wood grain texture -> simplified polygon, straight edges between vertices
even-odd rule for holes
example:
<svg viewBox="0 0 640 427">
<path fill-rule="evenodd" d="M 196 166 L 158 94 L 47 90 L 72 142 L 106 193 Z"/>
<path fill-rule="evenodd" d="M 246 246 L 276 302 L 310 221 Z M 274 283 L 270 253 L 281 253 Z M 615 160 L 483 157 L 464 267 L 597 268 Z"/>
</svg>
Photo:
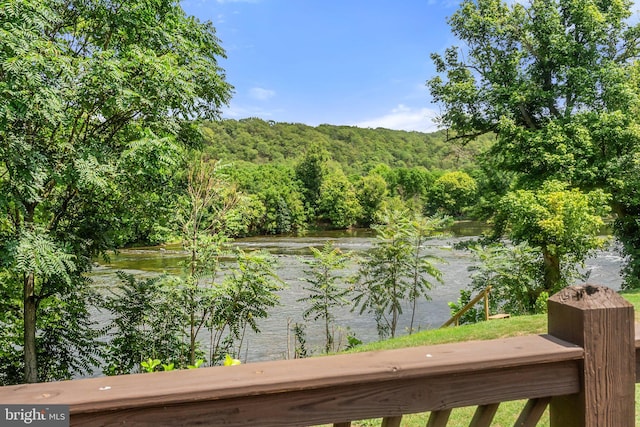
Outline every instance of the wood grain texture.
<svg viewBox="0 0 640 427">
<path fill-rule="evenodd" d="M 261 362 L 229 367 L 216 367 L 146 374 L 138 374 L 46 383 L 0 387 L 0 400 L 4 403 L 56 403 L 73 405 L 75 413 L 118 407 L 123 408 L 160 403 L 190 403 L 195 401 L 268 394 L 292 390 L 354 385 L 399 379 L 424 378 L 461 374 L 528 365 L 542 365 L 582 359 L 582 348 L 547 335 L 540 335 L 419 347 L 283 361 Z"/>
<path fill-rule="evenodd" d="M 550 411 L 551 427 L 575 427 L 579 426 L 596 427 L 632 427 L 635 423 L 635 394 L 636 350 L 633 306 L 609 288 L 589 285 L 567 287 L 548 300 L 549 333 L 563 340 L 569 341 L 584 348 L 584 358 L 581 368 L 583 385 L 579 394 L 552 399 Z"/>
<path fill-rule="evenodd" d="M 499 407 L 499 402 L 494 404 L 486 405 L 481 405 L 477 407 L 469 427 L 490 427 L 494 417 Z"/>
<path fill-rule="evenodd" d="M 549 404 L 551 399 L 549 398 L 541 398 L 537 399 L 532 399 L 528 400 L 519 417 L 515 423 L 515 427 L 533 427 L 537 426 L 538 422 Z"/>
<path fill-rule="evenodd" d="M 421 378 L 399 379 L 381 382 L 303 390 L 290 389 L 280 393 L 225 399 L 187 404 L 154 406 L 145 406 L 92 413 L 88 412 L 72 415 L 72 424 L 89 426 L 118 425 L 125 421 L 127 425 L 191 425 L 206 424 L 232 426 L 291 426 L 312 425 L 361 419 L 386 417 L 421 412 L 490 403 L 496 400 L 501 401 L 521 399 L 533 396 L 561 395 L 575 393 L 579 390 L 578 373 L 575 361 L 568 361 L 539 366 L 515 367 L 488 371 L 472 372 L 452 376 L 444 375 L 425 379 Z M 492 383 L 492 393 L 488 395 L 486 386 Z"/>
<path fill-rule="evenodd" d="M 470 342 L 394 350 L 191 370 L 0 387 L 0 404 L 70 404 L 71 425 L 96 426 L 176 426 L 185 425 L 266 426 L 297 426 L 333 423 L 339 427 L 349 426 L 351 420 L 382 418 L 384 427 L 400 425 L 403 414 L 433 411 L 433 425 L 445 425 L 451 408 L 480 405 L 470 425 L 474 427 L 489 426 L 500 401 L 530 399 L 521 416 L 520 425 L 534 425 L 550 399 L 552 426 L 626 427 L 634 425 L 634 383 L 640 376 L 640 331 L 634 332 L 633 307 L 610 289 L 591 286 L 567 288 L 549 299 L 549 335 L 517 337 L 490 341 Z"/>
<path fill-rule="evenodd" d="M 399 427 L 401 426 L 402 416 L 396 416 L 394 417 L 386 417 L 382 420 L 381 427 Z"/>
<path fill-rule="evenodd" d="M 447 409 L 445 410 L 435 411 L 430 414 L 427 424 L 427 427 L 446 427 L 451 413 L 451 409 Z"/>
<path fill-rule="evenodd" d="M 578 365 L 583 355 L 582 349 L 548 336 L 527 336 L 499 340 L 461 343 L 375 352 L 199 369 L 15 386 L 0 388 L 0 403 L 57 403 L 70 405 L 72 425 L 168 425 L 189 425 L 206 424 L 232 426 L 294 426 L 346 422 L 356 419 L 374 418 L 527 398 L 576 393 L 580 390 Z M 487 393 L 486 384 L 491 384 L 491 394 Z"/>
</svg>

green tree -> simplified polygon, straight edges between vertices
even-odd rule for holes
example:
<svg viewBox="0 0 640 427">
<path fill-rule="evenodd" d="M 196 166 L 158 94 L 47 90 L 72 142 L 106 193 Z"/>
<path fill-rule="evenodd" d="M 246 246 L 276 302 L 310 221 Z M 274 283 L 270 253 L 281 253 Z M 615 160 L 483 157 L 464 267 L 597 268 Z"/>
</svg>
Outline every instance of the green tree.
<svg viewBox="0 0 640 427">
<path fill-rule="evenodd" d="M 473 271 L 471 289 L 476 293 L 481 291 L 488 286 L 492 287 L 490 294 L 491 307 L 495 312 L 506 313 L 513 315 L 522 315 L 539 313 L 541 305 L 546 308 L 546 300 L 549 295 L 544 283 L 544 262 L 539 249 L 531 246 L 524 242 L 517 245 L 507 245 L 500 243 L 491 244 L 485 247 L 478 246 L 471 248 L 475 258 L 479 261 L 477 268 Z M 569 264 L 564 272 L 564 276 L 576 276 L 575 264 Z M 481 317 L 484 321 L 484 312 Z"/>
<path fill-rule="evenodd" d="M 143 371 L 142 361 L 156 359 L 179 368 L 198 366 L 205 361 L 205 347 L 208 346 L 209 365 L 220 363 L 228 353 L 239 354 L 247 326 L 259 333 L 258 320 L 268 316 L 268 310 L 279 303 L 277 292 L 283 288 L 275 273 L 275 264 L 269 255 L 261 252 L 248 254 L 237 250 L 232 266 L 226 269 L 220 283 L 200 283 L 195 287 L 193 278 L 167 277 L 157 277 L 138 280 L 131 275 L 120 273 L 121 284 L 105 299 L 104 306 L 111 314 L 111 321 L 107 328 L 108 340 L 104 354 L 104 372 L 109 375 L 124 374 Z M 205 326 L 208 330 L 210 339 L 207 343 L 200 331 Z M 199 256 L 204 248 L 211 248 L 205 245 L 199 248 Z"/>
<path fill-rule="evenodd" d="M 604 239 L 599 236 L 600 229 L 604 224 L 602 217 L 609 212 L 608 196 L 599 189 L 586 194 L 576 189 L 569 189 L 567 184 L 556 181 L 551 181 L 544 184 L 541 189 L 536 191 L 520 190 L 508 193 L 501 201 L 499 206 L 498 221 L 500 225 L 507 228 L 507 233 L 514 243 L 526 242 L 532 247 L 540 249 L 544 267 L 544 290 L 551 295 L 570 282 L 562 274 L 562 261 L 571 265 L 584 262 L 585 258 L 604 245 Z"/>
<path fill-rule="evenodd" d="M 340 278 L 338 272 L 344 269 L 348 259 L 348 255 L 343 254 L 339 248 L 335 248 L 333 242 L 327 241 L 321 250 L 311 247 L 313 259 L 303 261 L 308 267 L 305 271 L 304 280 L 310 285 L 303 288 L 309 292 L 309 296 L 299 299 L 298 302 L 308 303 L 307 307 L 303 312 L 303 318 L 307 320 L 312 317 L 314 321 L 320 319 L 324 322 L 325 336 L 325 353 L 335 350 L 334 345 L 334 336 L 332 326 L 334 319 L 333 308 L 350 304 L 346 298 L 351 290 L 347 287 L 343 286 L 338 282 Z"/>
<path fill-rule="evenodd" d="M 18 287 L 12 285 L 12 281 L 8 271 L 0 271 L 0 327 L 3 332 L 0 335 L 0 374 L 0 385 L 9 385 L 18 382 L 22 375 L 23 368 L 22 355 L 15 351 L 15 343 L 22 339 L 23 324 L 23 320 L 20 309 L 22 300 L 22 296 Z"/>
<path fill-rule="evenodd" d="M 374 247 L 365 255 L 355 279 L 356 285 L 354 289 L 354 309 L 359 307 L 360 314 L 367 312 L 374 315 L 380 337 L 390 336 L 395 337 L 400 315 L 403 313 L 403 303 L 408 299 L 412 304 L 412 308 L 415 312 L 415 302 L 420 296 L 428 297 L 427 291 L 432 287 L 428 275 L 440 281 L 441 274 L 431 262 L 431 258 L 423 252 L 423 244 L 427 235 L 431 235 L 439 221 L 417 218 L 413 223 L 411 213 L 407 210 L 386 210 L 382 216 L 379 223 L 373 226 L 377 233 Z"/>
<path fill-rule="evenodd" d="M 410 261 L 410 266 L 412 275 L 408 298 L 411 305 L 411 318 L 409 328 L 409 335 L 413 332 L 418 299 L 422 298 L 426 300 L 431 300 L 428 292 L 433 286 L 430 278 L 435 279 L 438 283 L 442 283 L 442 273 L 434 264 L 434 262 L 443 262 L 441 258 L 435 257 L 425 252 L 424 246 L 428 240 L 432 239 L 439 234 L 446 227 L 452 224 L 452 219 L 448 217 L 432 216 L 434 217 L 424 217 L 418 214 L 414 214 L 414 217 L 410 223 L 409 238 L 412 248 L 412 257 Z"/>
<path fill-rule="evenodd" d="M 220 259 L 228 249 L 229 240 L 226 231 L 226 221 L 237 200 L 235 189 L 229 184 L 224 172 L 225 166 L 217 162 L 211 164 L 201 160 L 193 162 L 189 170 L 184 210 L 178 216 L 182 234 L 182 246 L 190 256 L 185 264 L 185 276 L 174 280 L 177 291 L 186 313 L 189 335 L 189 365 L 195 365 L 199 334 L 211 314 L 215 292 L 213 281 L 220 267 Z"/>
<path fill-rule="evenodd" d="M 253 118 L 236 120 L 228 119 L 217 122 L 205 122 L 201 125 L 205 140 L 204 151 L 209 157 L 234 162 L 244 161 L 262 165 L 278 163 L 298 165 L 312 151 L 319 147 L 329 153 L 332 160 L 338 163 L 347 174 L 365 175 L 380 164 L 409 171 L 444 169 L 465 169 L 470 166 L 474 166 L 477 154 L 489 145 L 493 138 L 489 136 L 479 138 L 462 147 L 454 144 L 448 144 L 446 140 L 447 132 L 440 131 L 429 134 L 379 128 L 375 129 L 364 129 L 351 126 L 338 126 L 325 124 L 314 127 L 298 123 L 281 123 Z M 413 191 L 410 185 L 403 194 L 406 198 Z M 389 191 L 394 191 L 396 187 L 390 187 Z"/>
<path fill-rule="evenodd" d="M 459 171 L 445 173 L 437 179 L 427 191 L 427 210 L 431 213 L 441 212 L 447 215 L 456 216 L 460 216 L 465 208 L 471 205 L 475 200 L 477 196 L 477 183 L 471 176 L 464 172 Z"/>
<path fill-rule="evenodd" d="M 360 266 L 356 279 L 354 302 L 354 308 L 359 308 L 360 315 L 366 312 L 373 314 L 376 321 L 379 336 L 383 338 L 387 336 L 395 337 L 399 317 L 402 312 L 402 303 L 411 287 L 407 278 L 411 272 L 410 261 L 412 257 L 412 247 L 407 237 L 409 225 L 408 212 L 393 211 L 385 216 L 381 223 L 373 226 L 377 233 L 376 241 L 373 248 L 366 255 Z"/>
<path fill-rule="evenodd" d="M 422 198 L 425 194 L 427 190 L 434 182 L 434 176 L 423 167 L 414 167 L 412 168 L 396 168 L 392 170 L 393 178 L 394 193 L 400 195 L 405 201 L 413 198 Z"/>
<path fill-rule="evenodd" d="M 148 359 L 158 359 L 168 364 L 172 363 L 177 367 L 187 367 L 190 350 L 186 340 L 182 310 L 176 310 L 175 302 L 181 299 L 175 288 L 162 277 L 137 279 L 132 275 L 119 272 L 120 284 L 114 289 L 108 289 L 109 295 L 105 298 L 104 306 L 110 313 L 110 320 L 107 330 L 108 341 L 103 363 L 103 372 L 108 375 L 118 375 L 136 372 L 143 372 L 142 362 Z"/>
<path fill-rule="evenodd" d="M 251 226 L 255 231 L 264 234 L 273 234 L 299 232 L 305 228 L 306 222 L 304 200 L 301 187 L 295 177 L 295 172 L 292 167 L 283 165 L 263 164 L 256 165 L 252 164 L 238 164 L 231 172 L 233 181 L 237 183 L 241 191 L 248 193 L 260 201 L 264 209 L 261 215 L 255 218 Z"/>
<path fill-rule="evenodd" d="M 536 0 L 526 3 L 497 0 L 465 0 L 449 20 L 452 32 L 466 48 L 449 47 L 443 54 L 432 54 L 439 75 L 428 81 L 433 99 L 444 107 L 439 124 L 452 130 L 454 137 L 465 141 L 488 132 L 497 137 L 490 151 L 494 168 L 513 172 L 520 187 L 533 188 L 546 180 L 556 179 L 586 190 L 599 187 L 612 194 L 612 203 L 618 218 L 617 236 L 625 243 L 625 252 L 635 258 L 640 252 L 636 226 L 625 227 L 637 220 L 638 202 L 629 183 L 635 179 L 640 149 L 638 62 L 640 25 L 630 22 L 632 1 L 598 1 Z M 640 278 L 640 269 L 630 274 Z"/>
<path fill-rule="evenodd" d="M 231 91 L 217 62 L 224 54 L 212 25 L 187 16 L 177 3 L 168 1 L 132 1 L 117 3 L 105 0 L 71 2 L 31 0 L 2 2 L 0 6 L 0 206 L 2 212 L 0 254 L 3 269 L 11 269 L 12 286 L 23 288 L 21 307 L 24 335 L 13 347 L 24 354 L 24 382 L 37 382 L 38 378 L 38 319 L 48 301 L 62 300 L 77 290 L 80 296 L 85 273 L 91 268 L 91 257 L 116 244 L 114 231 L 119 228 L 120 192 L 112 190 L 127 174 L 120 169 L 122 156 L 135 144 L 155 143 L 159 139 L 173 145 L 189 133 L 184 123 L 194 118 L 216 119 L 221 105 L 228 101 Z M 43 271 L 32 264 L 19 263 L 17 249 L 33 242 L 34 234 L 49 244 L 52 263 Z"/>
<path fill-rule="evenodd" d="M 542 256 L 539 249 L 530 246 L 525 242 L 515 245 L 496 242 L 486 245 L 477 245 L 469 247 L 478 263 L 470 268 L 471 274 L 471 284 L 465 289 L 461 289 L 458 301 L 449 303 L 452 316 L 456 314 L 476 296 L 490 285 L 491 289 L 489 296 L 489 310 L 493 313 L 507 313 L 513 315 L 523 315 L 541 313 L 546 310 L 546 301 L 549 295 L 545 290 L 544 281 L 544 270 Z M 459 324 L 474 323 L 485 320 L 485 311 L 482 299 L 476 306 L 468 310 L 460 319 Z M 565 277 L 576 276 L 575 265 L 566 265 L 568 271 L 563 272 Z"/>
<path fill-rule="evenodd" d="M 222 283 L 216 287 L 216 294 L 212 304 L 211 315 L 206 323 L 210 333 L 209 354 L 209 360 L 212 365 L 222 360 L 229 353 L 240 355 L 245 333 L 248 327 L 256 333 L 260 332 L 258 321 L 269 316 L 268 310 L 279 304 L 278 292 L 285 288 L 275 272 L 276 262 L 270 254 L 264 251 L 248 253 L 241 250 L 236 250 L 235 259 L 236 266 L 226 273 Z"/>
<path fill-rule="evenodd" d="M 302 183 L 305 203 L 313 212 L 317 206 L 320 195 L 320 189 L 327 171 L 327 163 L 329 159 L 329 154 L 327 150 L 315 144 L 310 146 L 304 156 L 297 165 L 295 170 L 297 179 Z"/>
<path fill-rule="evenodd" d="M 362 209 L 358 201 L 357 195 L 354 186 L 345 175 L 340 168 L 326 175 L 320 187 L 318 203 L 318 216 L 324 219 L 328 219 L 333 227 L 338 228 L 347 228 L 356 224 L 357 220 L 361 215 Z"/>
<path fill-rule="evenodd" d="M 483 156 L 478 160 L 479 168 L 470 172 L 470 175 L 476 180 L 478 189 L 477 192 L 478 197 L 472 205 L 468 207 L 467 214 L 470 217 L 475 219 L 488 220 L 495 214 L 499 201 L 509 190 L 513 189 L 513 174 L 496 168 L 491 164 L 491 160 L 486 158 L 488 156 Z"/>
<path fill-rule="evenodd" d="M 359 182 L 357 190 L 357 199 L 362 209 L 362 213 L 359 222 L 364 226 L 369 226 L 374 223 L 377 216 L 388 193 L 387 190 L 387 184 L 384 178 L 376 173 L 365 175 Z"/>
<path fill-rule="evenodd" d="M 107 226 L 102 226 L 102 232 L 107 233 L 113 246 L 122 246 L 132 244 L 154 245 L 176 237 L 173 221 L 177 207 L 175 202 L 184 190 L 182 171 L 187 169 L 188 157 L 184 155 L 184 148 L 174 138 L 168 137 L 159 138 L 151 133 L 142 139 L 131 143 L 122 154 L 117 165 L 117 174 L 112 175 L 112 180 L 107 197 L 102 198 L 104 203 L 109 203 L 113 200 L 117 200 L 118 204 L 107 209 L 101 209 L 102 203 L 96 203 L 94 211 L 89 212 L 95 219 L 92 225 L 97 226 L 102 222 Z M 189 143 L 197 141 L 197 137 L 189 138 Z M 185 124 L 185 129 L 191 127 Z"/>
</svg>

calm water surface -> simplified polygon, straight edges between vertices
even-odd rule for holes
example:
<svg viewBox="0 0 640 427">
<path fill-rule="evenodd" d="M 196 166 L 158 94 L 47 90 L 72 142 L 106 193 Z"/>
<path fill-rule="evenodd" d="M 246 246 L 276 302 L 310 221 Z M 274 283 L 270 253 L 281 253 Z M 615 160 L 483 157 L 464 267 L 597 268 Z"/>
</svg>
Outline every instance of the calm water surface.
<svg viewBox="0 0 640 427">
<path fill-rule="evenodd" d="M 281 305 L 271 311 L 270 317 L 259 322 L 262 334 L 248 334 L 245 340 L 246 346 L 241 358 L 247 362 L 266 360 L 282 359 L 292 352 L 293 342 L 288 331 L 293 323 L 303 323 L 301 312 L 305 309 L 297 300 L 308 294 L 303 288 L 303 259 L 310 257 L 310 247 L 321 247 L 329 239 L 343 251 L 357 254 L 371 248 L 374 240 L 371 230 L 312 233 L 301 237 L 278 236 L 258 237 L 236 240 L 234 244 L 245 250 L 268 250 L 278 261 L 277 275 L 287 284 L 286 290 L 280 291 Z M 442 258 L 443 262 L 437 265 L 442 272 L 444 284 L 438 284 L 431 291 L 431 301 L 419 301 L 415 324 L 420 329 L 437 328 L 449 318 L 450 313 L 447 303 L 458 299 L 459 291 L 470 283 L 469 268 L 475 262 L 468 251 L 455 249 L 456 243 L 473 238 L 487 229 L 485 224 L 471 222 L 459 222 L 452 229 L 452 236 L 431 241 L 424 251 Z M 163 273 L 180 274 L 179 262 L 186 258 L 179 246 L 164 246 L 121 250 L 118 254 L 113 254 L 109 262 L 100 262 L 92 275 L 98 287 L 110 287 L 117 284 L 116 272 L 120 270 L 141 277 L 148 277 Z M 620 271 L 622 260 L 613 245 L 587 261 L 586 269 L 590 274 L 588 282 L 619 289 L 621 282 Z M 367 316 L 353 313 L 347 308 L 335 310 L 336 318 L 335 324 L 344 332 L 338 333 L 345 342 L 347 328 L 364 343 L 378 339 L 374 321 Z M 323 342 L 323 330 L 320 324 L 311 323 L 307 323 L 307 345 L 309 350 L 319 350 Z M 410 320 L 410 308 L 407 304 L 398 329 L 400 335 L 406 333 Z M 96 318 L 101 324 L 108 320 L 105 313 L 95 313 Z M 351 266 L 347 274 L 355 273 L 355 266 Z"/>
</svg>

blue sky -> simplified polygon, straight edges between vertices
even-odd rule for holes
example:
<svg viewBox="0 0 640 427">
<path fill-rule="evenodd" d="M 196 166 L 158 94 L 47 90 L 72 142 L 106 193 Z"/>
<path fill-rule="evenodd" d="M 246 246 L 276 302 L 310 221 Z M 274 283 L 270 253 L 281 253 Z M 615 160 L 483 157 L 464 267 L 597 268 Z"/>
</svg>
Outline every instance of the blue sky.
<svg viewBox="0 0 640 427">
<path fill-rule="evenodd" d="M 435 131 L 436 126 L 432 119 L 438 113 L 438 107 L 432 103 L 425 83 L 435 72 L 430 57 L 431 52 L 441 52 L 455 42 L 446 23 L 446 18 L 455 12 L 458 2 L 453 0 L 188 0 L 181 3 L 186 12 L 203 20 L 213 22 L 228 58 L 221 61 L 229 82 L 236 87 L 230 106 L 223 111 L 223 118 L 259 117 L 265 120 L 303 123 L 316 126 L 323 123 L 424 131 Z"/>
</svg>

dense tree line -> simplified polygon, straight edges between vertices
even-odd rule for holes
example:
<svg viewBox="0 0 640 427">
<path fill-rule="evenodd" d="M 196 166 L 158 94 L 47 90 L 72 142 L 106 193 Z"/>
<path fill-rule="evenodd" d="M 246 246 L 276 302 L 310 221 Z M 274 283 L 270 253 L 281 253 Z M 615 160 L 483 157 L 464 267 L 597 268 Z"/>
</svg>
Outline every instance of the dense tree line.
<svg viewBox="0 0 640 427">
<path fill-rule="evenodd" d="M 447 131 L 429 133 L 401 131 L 381 128 L 371 129 L 323 124 L 315 127 L 297 123 L 285 123 L 262 120 L 258 118 L 204 122 L 202 128 L 205 144 L 204 150 L 210 157 L 227 161 L 235 161 L 240 160 L 258 164 L 269 163 L 293 163 L 304 155 L 309 145 L 319 145 L 331 153 L 332 160 L 340 164 L 346 174 L 365 174 L 372 168 L 379 164 L 385 164 L 391 167 L 414 167 L 421 166 L 430 170 L 462 170 L 474 165 L 476 156 L 490 145 L 493 139 L 490 134 L 477 139 L 464 146 L 447 143 Z"/>
<path fill-rule="evenodd" d="M 216 119 L 220 106 L 230 100 L 231 90 L 217 61 L 225 55 L 212 25 L 190 18 L 175 1 L 63 1 L 17 0 L 0 3 L 0 257 L 0 353 L 3 374 L 28 382 L 64 378 L 87 369 L 97 358 L 95 336 L 89 327 L 88 301 L 91 290 L 86 274 L 91 269 L 93 257 L 155 227 L 155 220 L 168 210 L 166 193 L 174 188 L 173 173 L 180 162 L 180 153 L 192 143 L 196 130 L 192 118 Z"/>
<path fill-rule="evenodd" d="M 231 231 L 235 237 L 256 234 L 294 233 L 316 228 L 343 229 L 353 227 L 368 227 L 375 223 L 385 208 L 408 209 L 426 215 L 441 214 L 459 218 L 474 209 L 480 191 L 478 181 L 469 174 L 461 171 L 429 171 L 423 167 L 405 168 L 392 168 L 383 164 L 378 165 L 364 176 L 354 175 L 347 176 L 338 163 L 331 162 L 329 152 L 323 157 L 312 151 L 292 166 L 284 164 L 258 164 L 239 162 L 230 170 L 230 179 L 244 195 L 244 202 L 239 205 L 244 221 L 243 226 Z"/>
<path fill-rule="evenodd" d="M 256 319 L 266 315 L 265 307 L 275 304 L 272 291 L 279 287 L 270 273 L 271 261 L 262 256 L 234 253 L 237 267 L 221 283 L 211 286 L 221 256 L 228 256 L 224 236 L 298 231 L 317 221 L 327 221 L 337 228 L 354 225 L 365 215 L 374 216 L 385 193 L 379 178 L 374 178 L 358 192 L 357 168 L 341 170 L 339 162 L 356 165 L 349 153 L 369 145 L 355 130 L 326 127 L 326 134 L 301 125 L 276 125 L 257 120 L 216 122 L 220 107 L 229 101 L 232 91 L 217 61 L 225 55 L 212 25 L 188 16 L 176 1 L 146 2 L 12 0 L 0 3 L 0 273 L 0 382 L 7 383 L 65 379 L 88 372 L 102 360 L 108 361 L 110 372 L 125 372 L 138 362 L 142 352 L 165 347 L 183 354 L 183 325 L 189 325 L 187 364 L 198 359 L 197 334 L 203 327 L 212 330 L 221 349 L 231 348 L 246 327 L 257 329 Z M 98 338 L 103 333 L 92 322 L 88 308 L 99 301 L 87 273 L 91 271 L 94 258 L 130 243 L 180 239 L 192 259 L 168 289 L 153 281 L 137 281 L 124 276 L 115 297 L 105 305 L 119 323 L 110 326 L 113 339 L 106 350 Z M 396 134 L 385 131 L 400 151 L 417 147 L 424 135 Z M 377 165 L 386 147 L 360 153 L 369 159 L 356 163 Z M 415 152 L 395 153 L 398 161 L 382 156 L 380 160 L 404 166 Z M 254 161 L 279 153 L 286 162 L 242 164 L 241 159 Z M 271 138 L 265 131 L 286 128 L 285 138 Z M 161 328 L 158 334 L 148 334 L 150 323 Z M 143 307 L 168 308 L 165 312 L 150 312 Z M 317 155 L 303 148 L 318 143 Z M 208 142 L 211 129 L 222 139 Z M 238 161 L 238 167 L 225 168 L 227 161 Z M 247 139 L 249 130 L 261 138 Z M 212 361 L 220 358 L 218 352 L 209 356 Z"/>
<path fill-rule="evenodd" d="M 602 1 L 534 0 L 526 3 L 497 0 L 464 0 L 449 20 L 452 32 L 461 43 L 431 56 L 439 73 L 428 81 L 431 94 L 444 110 L 439 120 L 463 142 L 484 134 L 496 135 L 496 141 L 483 156 L 480 164 L 485 176 L 496 175 L 509 184 L 494 192 L 492 204 L 484 204 L 484 211 L 498 220 L 494 238 L 509 237 L 520 245 L 511 251 L 489 246 L 475 248 L 484 265 L 474 282 L 475 290 L 493 284 L 505 305 L 523 312 L 531 312 L 545 306 L 539 301 L 568 283 L 576 266 L 603 244 L 596 234 L 604 216 L 611 212 L 615 215 L 615 233 L 628 257 L 624 286 L 637 288 L 640 284 L 639 200 L 637 196 L 640 150 L 638 57 L 640 53 L 640 25 L 630 20 L 633 1 Z M 513 276 L 513 270 L 524 273 Z"/>
<path fill-rule="evenodd" d="M 233 236 L 300 232 L 312 227 L 374 227 L 379 232 L 374 250 L 365 256 L 353 285 L 356 307 L 375 316 L 381 336 L 394 335 L 403 301 L 424 297 L 439 273 L 419 248 L 442 224 L 439 214 L 491 219 L 496 226 L 491 240 L 472 248 L 480 262 L 471 289 L 493 285 L 499 298 L 493 302 L 516 312 L 534 312 L 544 307 L 544 298 L 577 277 L 576 266 L 604 243 L 597 235 L 604 216 L 615 214 L 615 231 L 628 258 L 625 287 L 640 285 L 640 200 L 637 193 L 640 160 L 640 67 L 640 26 L 629 24 L 631 1 L 532 0 L 528 5 L 500 0 L 465 0 L 449 21 L 455 36 L 465 44 L 432 56 L 439 74 L 427 81 L 433 97 L 444 107 L 440 122 L 447 130 L 432 134 L 328 125 L 314 126 L 249 119 L 217 121 L 220 107 L 229 101 L 232 91 L 217 60 L 225 55 L 212 25 L 187 16 L 176 1 L 146 2 L 14 0 L 0 4 L 0 233 L 0 379 L 2 383 L 63 379 L 86 372 L 103 361 L 109 374 L 140 369 L 142 359 L 160 357 L 183 366 L 197 366 L 204 357 L 213 363 L 241 344 L 245 329 L 259 329 L 256 321 L 277 303 L 278 282 L 269 256 L 232 251 L 228 244 Z M 109 343 L 103 344 L 89 314 L 89 304 L 99 301 L 88 277 L 94 257 L 128 244 L 179 240 L 190 257 L 180 276 L 141 281 L 124 275 L 116 292 L 100 304 L 113 314 Z M 304 315 L 325 321 L 326 352 L 333 347 L 330 310 L 345 299 L 332 274 L 344 265 L 341 255 L 328 245 L 309 263 L 309 306 Z M 199 333 L 207 328 L 213 338 L 208 357 L 199 346 Z M 219 276 L 221 256 L 232 258 L 235 265 Z"/>
</svg>

